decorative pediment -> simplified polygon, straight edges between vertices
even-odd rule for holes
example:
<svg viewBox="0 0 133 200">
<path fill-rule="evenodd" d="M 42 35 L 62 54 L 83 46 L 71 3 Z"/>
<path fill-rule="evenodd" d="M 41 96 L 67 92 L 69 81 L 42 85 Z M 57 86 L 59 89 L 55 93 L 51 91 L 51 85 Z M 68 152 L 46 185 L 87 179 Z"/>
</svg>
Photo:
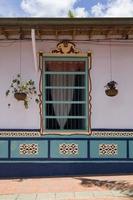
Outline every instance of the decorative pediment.
<svg viewBox="0 0 133 200">
<path fill-rule="evenodd" d="M 59 54 L 77 54 L 81 53 L 81 51 L 77 49 L 76 50 L 75 44 L 67 40 L 65 40 L 57 44 L 57 48 L 54 50 L 52 50 L 53 55 L 54 53 Z"/>
</svg>

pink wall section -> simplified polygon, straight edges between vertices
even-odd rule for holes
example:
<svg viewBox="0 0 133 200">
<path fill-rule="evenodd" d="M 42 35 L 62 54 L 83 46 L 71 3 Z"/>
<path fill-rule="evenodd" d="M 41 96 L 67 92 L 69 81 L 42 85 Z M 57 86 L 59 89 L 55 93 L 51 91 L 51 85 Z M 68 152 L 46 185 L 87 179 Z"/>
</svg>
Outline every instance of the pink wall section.
<svg viewBox="0 0 133 200">
<path fill-rule="evenodd" d="M 133 43 L 128 44 L 123 42 L 114 42 L 111 46 L 112 55 L 111 58 L 112 64 L 113 78 L 118 84 L 119 94 L 115 97 L 107 97 L 105 94 L 105 89 L 104 87 L 109 80 L 110 82 L 110 60 L 109 45 L 108 43 L 84 42 L 76 42 L 77 48 L 81 49 L 84 52 L 88 51 L 92 51 L 92 68 L 91 72 L 92 82 L 92 128 L 133 128 Z M 8 88 L 13 77 L 20 72 L 20 64 L 19 60 L 20 54 L 20 42 L 1 42 L 0 47 L 0 110 L 1 114 L 0 123 L 0 128 L 21 128 L 34 129 L 39 128 L 40 124 L 40 120 L 39 111 L 38 105 L 31 101 L 30 105 L 28 110 L 26 110 L 21 102 L 17 102 L 14 98 L 10 97 L 5 97 L 5 92 Z M 36 72 L 34 66 L 32 50 L 32 46 L 30 41 L 23 41 L 22 46 L 22 61 L 21 66 L 22 76 L 24 80 L 31 79 L 35 80 L 37 86 L 38 85 L 39 79 L 39 73 Z M 40 41 L 37 44 L 37 51 L 43 51 L 48 52 L 56 48 L 56 42 Z M 11 103 L 11 107 L 8 109 L 8 103 Z"/>
</svg>

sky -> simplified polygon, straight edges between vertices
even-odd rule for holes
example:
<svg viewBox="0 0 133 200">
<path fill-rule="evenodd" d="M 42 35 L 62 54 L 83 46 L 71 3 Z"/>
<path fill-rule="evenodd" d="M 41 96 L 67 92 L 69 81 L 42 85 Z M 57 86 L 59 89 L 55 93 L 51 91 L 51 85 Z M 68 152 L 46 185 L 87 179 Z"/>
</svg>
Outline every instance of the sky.
<svg viewBox="0 0 133 200">
<path fill-rule="evenodd" d="M 75 17 L 133 17 L 133 0 L 0 0 L 0 17 L 68 17 L 68 12 L 70 9 L 73 13 Z"/>
</svg>

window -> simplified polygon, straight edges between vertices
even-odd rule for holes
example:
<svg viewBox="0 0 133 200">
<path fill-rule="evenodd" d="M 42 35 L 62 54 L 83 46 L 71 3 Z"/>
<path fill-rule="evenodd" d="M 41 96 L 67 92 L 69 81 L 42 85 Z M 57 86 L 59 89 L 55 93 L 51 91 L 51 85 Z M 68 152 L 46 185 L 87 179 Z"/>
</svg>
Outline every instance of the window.
<svg viewBox="0 0 133 200">
<path fill-rule="evenodd" d="M 47 130 L 74 130 L 88 130 L 88 94 L 87 96 L 88 90 L 88 81 L 87 58 L 81 59 L 72 59 L 69 62 L 69 58 L 62 60 L 56 58 L 55 60 L 45 59 L 45 66 L 43 70 L 43 105 L 44 125 L 44 129 Z"/>
</svg>

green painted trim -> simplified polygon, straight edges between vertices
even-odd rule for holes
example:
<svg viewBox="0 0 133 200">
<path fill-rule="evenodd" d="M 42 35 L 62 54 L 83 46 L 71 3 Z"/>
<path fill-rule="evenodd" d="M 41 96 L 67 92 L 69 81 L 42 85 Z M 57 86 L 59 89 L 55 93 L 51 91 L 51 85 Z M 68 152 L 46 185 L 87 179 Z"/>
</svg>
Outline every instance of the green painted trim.
<svg viewBox="0 0 133 200">
<path fill-rule="evenodd" d="M 68 104 L 66 103 L 77 104 L 85 104 L 87 102 L 85 101 L 45 101 L 45 103 L 50 103 L 48 104 L 52 103 L 59 104 L 59 103 L 63 103 Z"/>
<path fill-rule="evenodd" d="M 81 132 L 85 132 L 88 130 L 84 129 L 65 129 L 67 130 L 63 129 L 57 129 L 51 130 L 53 129 L 48 129 L 43 131 L 48 133 L 53 132 L 59 132 L 59 134 L 55 134 L 57 135 L 61 135 L 60 134 L 60 131 L 62 136 L 64 134 L 62 132 L 69 132 L 73 133 L 77 132 L 77 133 Z M 68 135 L 69 136 L 72 134 Z M 65 136 L 66 135 L 64 135 L 64 136 Z"/>
<path fill-rule="evenodd" d="M 66 101 L 65 103 L 73 103 L 78 104 L 80 102 L 84 104 L 85 104 L 85 116 L 58 116 L 58 119 L 59 118 L 63 118 L 76 119 L 85 119 L 85 129 L 81 129 L 81 131 L 86 130 L 88 130 L 88 59 L 87 55 L 84 57 L 67 56 L 58 55 L 60 56 L 55 56 L 51 55 L 53 56 L 43 56 L 44 63 L 48 61 L 79 61 L 81 62 L 82 60 L 85 64 L 85 72 L 77 72 L 79 73 L 73 72 L 50 72 L 45 72 L 45 69 L 43 72 L 43 82 L 45 82 L 45 86 L 46 84 L 46 75 L 49 74 L 74 74 L 85 75 L 85 86 L 84 88 L 86 92 L 85 93 L 86 100 L 81 102 L 82 101 L 74 101 L 76 102 Z M 46 125 L 46 119 L 48 119 L 57 118 L 57 116 L 50 116 L 46 116 L 46 104 L 50 102 L 48 101 L 46 101 L 46 96 L 44 95 L 46 91 L 47 87 L 46 89 L 47 85 L 43 91 L 43 96 L 44 98 L 43 103 L 45 103 L 45 106 L 43 106 L 43 116 L 45 116 L 43 121 L 45 121 L 44 125 L 45 123 Z M 51 103 L 64 103 L 64 101 L 63 102 L 57 101 L 55 102 L 51 101 Z M 66 129 L 60 130 L 59 128 L 59 131 L 66 131 Z M 49 129 L 46 129 L 44 126 L 44 130 L 49 131 Z M 80 129 L 76 129 L 76 131 L 80 131 Z M 43 88 L 44 87 L 44 83 L 41 84 L 43 84 Z M 68 130 L 71 131 L 69 130 L 73 131 L 73 129 Z M 81 89 L 79 88 L 77 87 L 77 89 Z M 63 87 L 64 86 L 60 87 L 63 88 Z M 45 63 L 44 66 L 45 68 Z M 52 86 L 51 87 L 52 89 Z"/>
<path fill-rule="evenodd" d="M 71 56 L 73 55 L 69 56 L 68 55 L 66 56 L 62 55 L 64 56 L 58 55 L 60 56 L 54 56 L 52 53 L 51 56 L 47 56 L 43 55 L 44 62 L 49 61 L 84 61 L 84 63 L 86 58 L 87 60 L 88 56 L 78 56 L 78 53 L 77 56 L 73 56 L 75 55 Z"/>
<path fill-rule="evenodd" d="M 85 87 L 83 86 L 78 86 L 80 87 L 76 86 L 47 86 L 44 88 L 49 89 L 85 89 Z"/>
<path fill-rule="evenodd" d="M 85 72 L 55 72 L 51 71 L 49 72 L 45 72 L 45 75 L 50 74 L 51 75 L 55 75 L 53 74 L 57 75 L 55 74 L 60 75 L 67 75 L 65 74 L 72 75 L 85 75 Z"/>
<path fill-rule="evenodd" d="M 61 119 L 59 118 L 67 119 L 65 118 L 70 119 L 86 119 L 86 117 L 84 116 L 69 116 L 71 115 L 67 116 L 57 116 L 59 115 L 53 116 L 46 116 L 48 115 L 44 116 L 47 118 L 45 119 L 57 119 L 55 118 Z"/>
</svg>

